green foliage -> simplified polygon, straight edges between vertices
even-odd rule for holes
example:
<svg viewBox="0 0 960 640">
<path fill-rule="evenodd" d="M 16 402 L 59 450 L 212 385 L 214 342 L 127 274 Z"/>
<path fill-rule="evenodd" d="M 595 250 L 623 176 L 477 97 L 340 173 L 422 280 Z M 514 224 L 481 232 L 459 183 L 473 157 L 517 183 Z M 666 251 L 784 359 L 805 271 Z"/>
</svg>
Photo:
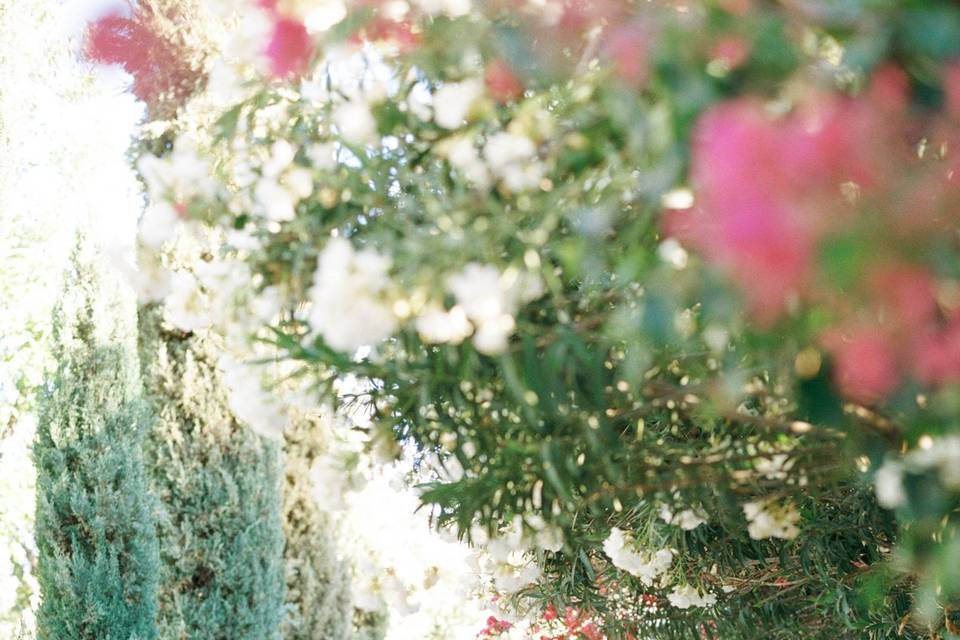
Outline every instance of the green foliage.
<svg viewBox="0 0 960 640">
<path fill-rule="evenodd" d="M 280 638 L 284 599 L 283 532 L 281 523 L 278 447 L 260 438 L 236 420 L 229 409 L 217 362 L 217 348 L 211 336 L 181 333 L 164 327 L 159 309 L 147 307 L 140 312 L 140 351 L 145 390 L 156 420 L 145 447 L 150 482 L 163 507 L 158 532 L 162 565 L 158 620 L 163 639 L 272 640 Z"/>
<path fill-rule="evenodd" d="M 312 640 L 318 638 L 329 640 L 345 640 L 351 636 L 350 566 L 337 554 L 329 518 L 320 511 L 310 493 L 309 471 L 322 444 L 319 440 L 323 431 L 312 419 L 305 418 L 292 425 L 285 433 L 284 455 L 285 481 L 283 500 L 283 514 L 285 538 L 284 553 L 286 568 L 286 591 L 287 613 L 284 626 L 284 639 L 289 640 Z"/>
<path fill-rule="evenodd" d="M 937 104 L 945 61 L 957 56 L 958 9 L 947 1 L 853 0 L 809 3 L 709 2 L 649 7 L 657 28 L 649 51 L 637 45 L 649 34 L 633 31 L 631 56 L 649 55 L 649 75 L 642 87 L 630 87 L 601 62 L 604 47 L 565 38 L 492 3 L 463 19 L 425 18 L 417 26 L 422 45 L 387 62 L 394 70 L 388 101 L 370 100 L 377 131 L 366 143 L 351 140 L 338 116 L 336 91 L 327 103 L 297 84 L 267 83 L 221 116 L 210 153 L 221 183 L 214 194 L 186 195 L 188 216 L 252 235 L 258 246 L 224 253 L 248 261 L 258 290 L 282 293 L 289 307 L 273 330 L 280 350 L 308 364 L 326 400 L 360 403 L 373 414 L 373 436 L 416 445 L 426 458 L 439 451 L 456 471 L 424 486 L 421 496 L 439 522 L 476 541 L 521 522 L 528 540 L 550 527 L 563 532 L 564 546 L 556 552 L 528 543 L 544 575 L 512 597 L 519 606 L 574 605 L 604 620 L 608 637 L 692 638 L 828 638 L 930 637 L 950 630 L 960 596 L 956 524 L 958 494 L 933 453 L 917 452 L 900 472 L 908 498 L 896 516 L 880 507 L 869 484 L 882 461 L 957 430 L 957 383 L 930 390 L 911 387 L 885 402 L 858 404 L 837 388 L 842 363 L 823 345 L 840 309 L 867 302 L 856 287 L 882 251 L 886 219 L 864 201 L 866 223 L 817 246 L 816 257 L 828 294 L 781 301 L 792 309 L 773 330 L 757 321 L 697 256 L 664 242 L 664 205 L 677 195 L 681 210 L 701 200 L 703 177 L 689 171 L 694 133 L 705 112 L 738 96 L 765 106 L 764 115 L 803 114 L 822 94 L 866 104 L 873 70 L 890 62 L 905 71 L 903 100 L 919 111 Z M 379 309 L 397 326 L 369 352 L 336 345 L 323 330 L 341 320 L 312 312 L 331 300 L 326 285 L 356 268 L 331 247 L 331 238 L 389 261 L 389 276 L 369 287 L 367 306 L 344 321 L 362 324 Z M 509 102 L 479 99 L 454 127 L 441 126 L 442 88 L 488 70 L 502 56 L 525 82 L 526 92 Z M 269 186 L 276 172 L 265 150 L 288 149 L 290 170 L 309 177 L 312 195 L 297 195 L 294 214 L 279 215 L 259 202 L 258 179 Z M 613 527 L 628 533 L 631 554 L 670 550 L 673 562 L 660 580 L 644 580 L 602 546 Z M 934 244 L 919 243 L 916 252 L 942 261 L 942 312 L 957 313 L 955 224 Z M 464 336 L 438 339 L 416 323 L 430 307 L 474 315 Z M 510 339 L 500 348 L 482 347 L 483 313 L 463 309 L 484 296 L 509 319 Z M 472 263 L 490 266 L 498 283 L 463 296 L 448 283 Z M 757 527 L 755 507 L 768 501 L 798 525 L 786 533 Z M 702 510 L 704 523 L 689 530 L 665 521 L 662 510 Z M 505 131 L 531 150 L 513 168 L 497 145 Z M 399 106 L 423 90 L 434 91 L 433 119 Z M 702 606 L 682 607 L 671 589 L 691 587 L 716 599 Z M 506 293 L 528 275 L 544 290 L 519 304 Z M 337 397 L 336 380 L 355 376 L 370 384 L 349 400 Z M 539 179 L 518 189 L 497 172 L 532 168 Z M 742 48 L 743 60 L 721 64 L 714 43 Z M 312 152 L 331 143 L 339 161 L 317 160 Z M 343 297 L 366 295 L 345 275 Z M 336 85 L 336 74 L 319 69 L 313 79 Z M 753 235 L 753 223 L 730 234 Z M 826 204 L 800 200 L 818 212 Z M 752 253 L 735 242 L 731 253 Z M 709 159 L 723 165 L 722 150 Z"/>
<path fill-rule="evenodd" d="M 148 416 L 138 399 L 139 383 L 135 362 L 123 345 L 117 306 L 98 304 L 104 293 L 99 287 L 95 266 L 77 249 L 66 277 L 63 297 L 54 316 L 53 353 L 59 366 L 43 392 L 34 456 L 38 474 L 36 528 L 39 582 L 43 599 L 38 613 L 38 637 L 42 640 L 151 640 L 158 637 L 155 619 L 158 562 L 153 503 L 148 493 L 140 448 Z"/>
</svg>

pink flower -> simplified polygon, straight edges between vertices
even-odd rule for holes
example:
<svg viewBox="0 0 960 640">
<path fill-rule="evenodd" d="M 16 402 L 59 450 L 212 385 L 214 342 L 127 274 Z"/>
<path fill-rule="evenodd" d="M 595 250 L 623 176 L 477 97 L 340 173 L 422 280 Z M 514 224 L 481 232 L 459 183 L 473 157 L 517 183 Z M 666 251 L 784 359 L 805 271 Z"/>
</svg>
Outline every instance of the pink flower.
<svg viewBox="0 0 960 640">
<path fill-rule="evenodd" d="M 960 382 L 960 319 L 956 319 L 944 329 L 933 332 L 919 339 L 914 349 L 913 366 L 914 374 L 918 380 L 925 384 L 938 385 Z"/>
<path fill-rule="evenodd" d="M 606 56 L 610 61 L 617 75 L 626 83 L 638 89 L 646 84 L 649 72 L 648 63 L 649 44 L 650 38 L 649 30 L 639 23 L 635 22 L 614 29 L 608 38 L 603 49 Z"/>
<path fill-rule="evenodd" d="M 693 145 L 692 179 L 698 192 L 699 209 L 683 213 L 677 212 L 667 217 L 667 232 L 692 245 L 734 280 L 746 299 L 754 320 L 760 324 L 770 324 L 784 312 L 790 297 L 804 289 L 812 266 L 815 226 L 806 217 L 806 210 L 796 202 L 796 177 L 785 172 L 782 132 L 776 123 L 764 115 L 759 104 L 749 101 L 737 101 L 718 106 L 704 116 L 697 128 Z"/>
<path fill-rule="evenodd" d="M 910 88 L 909 79 L 906 73 L 899 67 L 893 64 L 887 64 L 874 71 L 868 93 L 871 103 L 891 112 L 901 113 L 907 108 Z"/>
<path fill-rule="evenodd" d="M 744 38 L 737 36 L 729 36 L 717 40 L 710 49 L 710 58 L 714 60 L 718 60 L 724 63 L 728 69 L 735 69 L 745 62 L 750 55 L 751 47 L 749 43 Z"/>
<path fill-rule="evenodd" d="M 946 100 L 946 107 L 949 114 L 956 119 L 960 119 L 960 62 L 954 62 L 944 70 L 943 84 Z"/>
<path fill-rule="evenodd" d="M 504 59 L 497 59 L 490 62 L 485 69 L 485 83 L 488 90 L 495 99 L 503 103 L 509 102 L 523 96 L 524 86 L 510 65 Z"/>
<path fill-rule="evenodd" d="M 893 342 L 890 338 L 875 329 L 867 328 L 858 328 L 846 335 L 835 334 L 828 337 L 826 341 L 835 359 L 835 381 L 842 393 L 851 399 L 862 402 L 877 402 L 896 388 L 899 383 L 899 375 Z"/>
<path fill-rule="evenodd" d="M 884 311 L 888 321 L 893 327 L 907 336 L 914 335 L 924 330 L 935 318 L 937 311 L 937 304 L 934 293 L 935 282 L 925 267 L 903 263 L 895 263 L 875 267 L 869 271 L 866 277 L 866 284 L 872 296 L 881 306 Z"/>
<path fill-rule="evenodd" d="M 280 18 L 275 21 L 273 32 L 265 52 L 270 62 L 270 71 L 275 78 L 283 78 L 299 75 L 305 71 L 312 55 L 314 50 L 314 45 L 303 23 L 289 18 Z"/>
<path fill-rule="evenodd" d="M 144 17 L 139 11 L 131 18 L 115 15 L 104 16 L 90 25 L 87 34 L 87 57 L 94 62 L 120 65 L 134 77 L 133 91 L 138 98 L 149 103 L 162 92 L 175 86 L 183 72 L 183 62 L 179 60 L 173 46 L 144 24 Z"/>
</svg>

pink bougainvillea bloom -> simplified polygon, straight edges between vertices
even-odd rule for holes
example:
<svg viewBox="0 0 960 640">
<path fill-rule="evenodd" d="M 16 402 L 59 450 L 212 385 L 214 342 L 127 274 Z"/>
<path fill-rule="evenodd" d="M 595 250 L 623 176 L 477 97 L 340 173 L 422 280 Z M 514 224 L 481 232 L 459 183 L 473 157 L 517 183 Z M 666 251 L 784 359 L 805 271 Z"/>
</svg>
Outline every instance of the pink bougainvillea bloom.
<svg viewBox="0 0 960 640">
<path fill-rule="evenodd" d="M 718 0 L 718 5 L 723 9 L 728 12 L 738 16 L 744 16 L 752 10 L 753 6 L 753 0 Z"/>
<path fill-rule="evenodd" d="M 133 77 L 133 94 L 146 103 L 153 117 L 167 117 L 197 88 L 203 75 L 202 66 L 199 62 L 201 52 L 158 29 L 159 23 L 149 4 L 139 4 L 128 17 L 114 13 L 106 15 L 90 23 L 86 32 L 85 57 L 92 62 L 119 65 Z M 175 14 L 164 19 L 186 19 Z"/>
<path fill-rule="evenodd" d="M 935 319 L 937 312 L 937 304 L 935 296 L 935 282 L 929 271 L 922 266 L 903 263 L 889 263 L 873 267 L 866 275 L 866 286 L 868 291 L 884 312 L 885 318 L 892 328 L 906 336 L 915 335 L 926 330 Z"/>
<path fill-rule="evenodd" d="M 760 105 L 751 101 L 737 101 L 720 105 L 706 114 L 698 126 L 693 141 L 692 178 L 697 191 L 698 208 L 688 212 L 674 212 L 666 217 L 666 231 L 702 252 L 708 260 L 732 277 L 746 299 L 754 322 L 770 325 L 786 310 L 789 300 L 805 288 L 811 269 L 815 243 L 813 230 L 817 227 L 805 218 L 806 209 L 796 199 L 806 191 L 784 161 L 783 132 L 778 124 L 764 114 Z"/>
<path fill-rule="evenodd" d="M 838 387 L 844 395 L 853 400 L 866 403 L 876 402 L 896 389 L 900 379 L 893 340 L 874 328 L 862 328 L 853 331 L 846 335 L 835 334 L 827 337 L 825 341 L 835 360 L 835 380 Z"/>
<path fill-rule="evenodd" d="M 523 96 L 524 86 L 509 63 L 501 59 L 497 59 L 490 62 L 485 69 L 485 84 L 492 96 L 501 103 L 509 102 Z"/>
<path fill-rule="evenodd" d="M 302 22 L 288 18 L 278 18 L 275 23 L 272 34 L 265 52 L 270 64 L 270 70 L 272 75 L 277 78 L 285 78 L 302 74 L 306 69 L 314 51 L 314 44 Z"/>
<path fill-rule="evenodd" d="M 954 62 L 945 68 L 943 78 L 943 87 L 945 95 L 947 112 L 954 118 L 960 120 L 960 62 Z"/>
<path fill-rule="evenodd" d="M 914 347 L 912 360 L 914 374 L 919 381 L 925 384 L 938 385 L 960 382 L 960 318 L 956 318 L 946 328 L 932 332 L 920 338 Z"/>
<path fill-rule="evenodd" d="M 603 50 L 605 55 L 612 65 L 617 75 L 626 83 L 634 87 L 641 87 L 646 84 L 649 72 L 648 58 L 650 34 L 648 29 L 638 22 L 634 22 L 614 29 L 607 37 Z"/>
<path fill-rule="evenodd" d="M 751 49 L 750 43 L 745 39 L 739 36 L 729 36 L 720 39 L 714 42 L 710 50 L 710 58 L 713 60 L 719 60 L 729 69 L 735 69 L 742 65 L 750 55 Z"/>
<path fill-rule="evenodd" d="M 870 103 L 890 112 L 901 113 L 905 111 L 908 105 L 910 86 L 908 75 L 899 66 L 892 64 L 887 64 L 874 71 L 868 92 Z"/>
<path fill-rule="evenodd" d="M 261 8 L 265 10 L 273 12 L 277 10 L 278 0 L 256 0 L 256 5 Z"/>
<path fill-rule="evenodd" d="M 392 45 L 400 54 L 412 52 L 419 46 L 421 40 L 419 34 L 415 32 L 412 24 L 408 21 L 399 21 L 378 17 L 368 23 L 356 41 L 360 43 L 364 41 L 380 42 Z"/>
</svg>

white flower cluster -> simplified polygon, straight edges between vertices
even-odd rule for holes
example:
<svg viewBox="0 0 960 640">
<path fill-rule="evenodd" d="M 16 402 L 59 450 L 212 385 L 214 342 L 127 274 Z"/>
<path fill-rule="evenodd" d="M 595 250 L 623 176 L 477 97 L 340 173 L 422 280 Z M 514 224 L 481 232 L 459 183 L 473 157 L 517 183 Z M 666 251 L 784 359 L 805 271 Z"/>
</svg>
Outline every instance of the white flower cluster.
<svg viewBox="0 0 960 640">
<path fill-rule="evenodd" d="M 611 529 L 610 533 L 603 545 L 603 550 L 615 566 L 639 578 L 644 585 L 666 587 L 666 574 L 672 566 L 674 555 L 670 549 L 661 549 L 651 553 L 642 553 L 637 550 L 635 541 L 631 535 L 616 527 Z M 708 592 L 703 592 L 689 585 L 676 585 L 666 597 L 672 606 L 682 609 L 693 607 L 710 607 L 717 603 L 716 595 Z M 683 528 L 692 529 L 705 521 L 696 516 L 693 510 L 689 510 L 690 514 L 685 524 L 692 525 Z M 664 509 L 661 515 L 667 522 L 672 524 L 674 519 L 669 510 Z"/>
<path fill-rule="evenodd" d="M 253 192 L 257 209 L 268 221 L 281 222 L 293 220 L 296 214 L 296 205 L 313 193 L 313 178 L 310 171 L 293 163 L 298 150 L 286 140 L 280 139 L 271 145 L 270 155 L 262 164 L 260 177 L 256 181 Z"/>
<path fill-rule="evenodd" d="M 437 125 L 445 129 L 457 129 L 463 125 L 476 102 L 482 97 L 484 90 L 483 82 L 475 78 L 460 82 L 445 84 L 438 89 L 433 96 L 432 102 L 434 106 L 434 120 Z"/>
<path fill-rule="evenodd" d="M 652 586 L 657 579 L 670 569 L 674 556 L 672 551 L 668 549 L 661 549 L 651 553 L 637 551 L 633 537 L 616 527 L 611 529 L 610 534 L 603 544 L 603 550 L 616 567 L 640 579 L 645 586 Z"/>
<path fill-rule="evenodd" d="M 481 152 L 470 134 L 460 134 L 444 140 L 437 145 L 437 152 L 474 187 L 482 190 L 489 189 L 496 179 L 506 191 L 517 193 L 538 188 L 545 174 L 545 169 L 538 157 L 537 146 L 531 138 L 521 133 L 507 130 L 494 134 L 486 140 Z"/>
<path fill-rule="evenodd" d="M 476 564 L 481 575 L 489 578 L 495 591 L 499 594 L 507 594 L 514 593 L 537 581 L 541 576 L 541 570 L 536 561 L 537 552 L 547 551 L 556 552 L 562 548 L 564 539 L 562 529 L 546 524 L 540 516 L 530 515 L 516 518 L 496 536 L 488 540 L 479 529 L 474 532 L 474 543 L 478 545 L 476 553 Z"/>
<path fill-rule="evenodd" d="M 756 459 L 753 464 L 755 471 L 763 477 L 770 480 L 785 480 L 795 463 L 795 459 L 784 453 L 777 453 L 766 457 L 761 457 Z"/>
<path fill-rule="evenodd" d="M 397 331 L 400 320 L 411 314 L 411 305 L 393 294 L 389 276 L 390 260 L 372 249 L 356 250 L 347 239 L 333 237 L 321 253 L 310 296 L 309 322 L 315 335 L 320 335 L 332 348 L 352 353 L 361 347 L 374 345 Z M 470 263 L 461 271 L 447 278 L 447 286 L 457 303 L 449 311 L 435 304 L 418 309 L 414 324 L 422 339 L 429 343 L 458 344 L 471 335 L 475 346 L 482 354 L 495 355 L 503 352 L 516 327 L 515 315 L 520 305 L 543 295 L 542 281 L 532 274 L 510 269 L 502 273 L 493 266 Z"/>
<path fill-rule="evenodd" d="M 164 319 L 173 326 L 183 331 L 193 332 L 208 328 L 212 324 L 209 316 L 210 302 L 195 275 L 187 271 L 180 270 L 171 274 L 169 280 L 170 290 L 165 299 L 164 312 Z"/>
<path fill-rule="evenodd" d="M 333 513 L 345 510 L 356 493 L 362 491 L 372 476 L 373 469 L 364 452 L 367 439 L 363 432 L 345 426 L 345 419 L 328 411 L 323 411 L 326 421 L 335 425 L 327 430 L 327 437 L 329 444 L 325 452 L 315 460 L 311 470 L 311 481 L 314 488 L 313 498 L 323 511 Z"/>
<path fill-rule="evenodd" d="M 716 604 L 717 599 L 716 595 L 708 592 L 704 593 L 689 585 L 676 586 L 667 596 L 668 600 L 672 606 L 681 609 L 687 609 L 693 607 L 699 607 L 701 608 L 710 607 Z"/>
<path fill-rule="evenodd" d="M 660 512 L 660 518 L 668 524 L 674 525 L 686 530 L 692 530 L 707 522 L 708 518 L 706 512 L 701 508 L 697 508 L 685 509 L 677 513 L 673 512 L 668 505 L 662 505 Z"/>
<path fill-rule="evenodd" d="M 875 488 L 878 501 L 886 509 L 894 509 L 905 504 L 907 497 L 903 484 L 904 475 L 909 472 L 918 474 L 934 471 L 945 488 L 951 491 L 960 491 L 960 436 L 953 435 L 934 439 L 932 438 L 922 440 L 922 446 L 909 452 L 900 460 L 886 460 L 875 475 Z"/>
<path fill-rule="evenodd" d="M 472 4 L 471 0 L 412 0 L 414 5 L 426 14 L 431 15 L 445 14 L 451 17 L 461 17 L 469 14 L 472 8 Z"/>
<path fill-rule="evenodd" d="M 238 362 L 228 355 L 222 355 L 218 363 L 223 375 L 223 381 L 228 390 L 228 403 L 231 411 L 238 420 L 245 423 L 257 434 L 268 438 L 277 439 L 281 437 L 289 422 L 289 408 L 282 400 L 280 394 L 265 390 L 265 381 L 261 375 L 261 371 L 255 366 Z"/>
<path fill-rule="evenodd" d="M 389 336 L 397 329 L 398 321 L 387 299 L 390 260 L 371 249 L 356 251 L 348 240 L 341 238 L 331 238 L 321 254 L 310 293 L 311 307 L 309 313 L 309 321 L 313 331 L 322 336 L 325 342 L 335 349 L 352 352 L 363 346 L 373 345 Z"/>
<path fill-rule="evenodd" d="M 443 315 L 434 314 L 416 324 L 421 335 L 427 342 L 444 342 L 457 343 L 469 334 L 465 320 L 469 320 L 473 328 L 473 342 L 478 351 L 490 355 L 499 354 L 506 350 L 509 338 L 514 332 L 516 325 L 514 316 L 520 305 L 534 300 L 543 295 L 543 285 L 539 277 L 513 269 L 501 273 L 493 266 L 470 263 L 460 272 L 449 277 L 447 283 L 458 304 Z M 449 335 L 452 339 L 442 340 Z"/>
<path fill-rule="evenodd" d="M 187 136 L 181 135 L 177 140 L 174 150 L 163 158 L 148 154 L 143 154 L 137 164 L 137 169 L 145 181 L 151 202 L 165 201 L 186 207 L 194 198 L 212 199 L 218 190 L 218 185 L 213 177 L 212 168 L 208 160 L 198 151 L 196 142 Z"/>
<path fill-rule="evenodd" d="M 764 500 L 758 500 L 745 503 L 741 506 L 748 522 L 748 533 L 752 539 L 764 539 L 773 537 L 787 539 L 793 539 L 800 533 L 797 525 L 799 521 L 799 514 L 792 503 L 788 501 Z"/>
<path fill-rule="evenodd" d="M 316 462 L 312 475 L 315 485 L 315 494 L 322 508 L 329 508 L 348 556 L 353 559 L 352 596 L 355 606 L 373 612 L 388 611 L 389 624 L 386 637 L 392 640 L 473 640 L 491 612 L 487 601 L 481 597 L 480 585 L 470 549 L 464 544 L 447 539 L 431 530 L 428 513 L 421 509 L 418 497 L 406 484 L 405 476 L 409 471 L 409 461 L 374 469 L 353 442 L 340 439 L 337 445 L 346 447 L 343 453 L 331 452 Z M 330 495 L 339 491 L 346 498 L 338 502 Z"/>
</svg>

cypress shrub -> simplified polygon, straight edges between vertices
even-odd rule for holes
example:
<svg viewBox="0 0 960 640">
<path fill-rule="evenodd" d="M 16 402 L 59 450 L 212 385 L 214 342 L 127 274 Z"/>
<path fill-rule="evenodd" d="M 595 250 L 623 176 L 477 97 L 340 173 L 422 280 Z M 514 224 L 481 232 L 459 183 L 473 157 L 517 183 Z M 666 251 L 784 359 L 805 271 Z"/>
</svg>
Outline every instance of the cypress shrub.
<svg viewBox="0 0 960 640">
<path fill-rule="evenodd" d="M 150 640 L 156 638 L 156 598 L 158 559 L 152 504 L 147 492 L 141 448 L 147 415 L 139 402 L 137 368 L 130 349 L 123 344 L 121 306 L 100 283 L 98 267 L 78 244 L 66 275 L 64 293 L 54 314 L 52 352 L 58 367 L 40 396 L 40 417 L 33 451 L 37 474 L 36 541 L 41 602 L 37 616 L 37 631 L 39 640 Z"/>
<path fill-rule="evenodd" d="M 161 561 L 158 622 L 163 640 L 272 640 L 280 637 L 284 603 L 283 533 L 281 517 L 279 447 L 257 436 L 231 415 L 217 362 L 219 352 L 213 335 L 181 332 L 164 325 L 159 307 L 142 307 L 139 318 L 140 355 L 146 396 L 156 418 L 145 445 L 146 461 L 151 485 L 161 503 L 162 514 L 158 527 Z"/>
<path fill-rule="evenodd" d="M 284 512 L 287 616 L 284 625 L 284 639 L 289 640 L 346 640 L 352 636 L 352 614 L 349 567 L 337 554 L 329 519 L 318 507 L 311 495 L 310 470 L 315 459 L 322 451 L 323 430 L 317 416 L 309 416 L 295 422 L 285 433 L 284 450 L 285 481 L 283 502 Z"/>
</svg>

